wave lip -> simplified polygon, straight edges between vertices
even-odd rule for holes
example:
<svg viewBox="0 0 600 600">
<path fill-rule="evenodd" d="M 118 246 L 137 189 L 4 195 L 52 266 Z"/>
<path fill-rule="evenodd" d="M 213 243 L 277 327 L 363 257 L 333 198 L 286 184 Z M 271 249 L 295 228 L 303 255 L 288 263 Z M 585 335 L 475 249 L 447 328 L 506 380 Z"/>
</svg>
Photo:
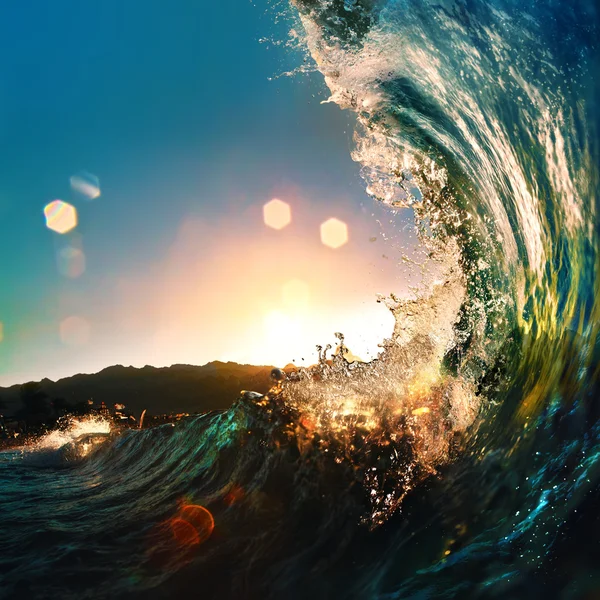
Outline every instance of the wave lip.
<svg viewBox="0 0 600 600">
<path fill-rule="evenodd" d="M 554 538 L 534 544 L 532 531 L 557 529 L 574 508 L 566 500 L 600 484 L 597 476 L 585 482 L 578 473 L 597 461 L 599 411 L 591 399 L 598 395 L 600 316 L 598 203 L 600 199 L 600 85 L 594 74 L 600 64 L 600 54 L 594 39 L 600 31 L 600 16 L 594 2 L 574 0 L 562 19 L 562 9 L 549 0 L 526 6 L 513 0 L 460 2 L 292 0 L 305 33 L 305 44 L 330 91 L 329 101 L 355 113 L 357 121 L 353 158 L 360 164 L 367 192 L 378 201 L 414 210 L 422 241 L 441 260 L 454 243 L 467 291 L 457 319 L 447 323 L 454 329 L 454 340 L 440 361 L 441 371 L 468 382 L 478 402 L 477 417 L 469 423 L 461 457 L 444 472 L 449 482 L 447 491 L 465 503 L 461 511 L 449 497 L 443 511 L 450 523 L 461 515 L 453 545 L 464 548 L 460 558 L 480 573 L 475 554 L 485 546 L 495 565 L 488 585 L 513 590 L 554 553 Z M 437 566 L 426 569 L 397 595 L 404 597 L 427 590 L 429 576 L 447 590 L 458 584 L 444 566 L 455 549 L 449 548 Z M 502 552 L 517 556 L 518 572 L 508 572 L 500 564 Z M 424 326 L 423 334 L 435 334 L 435 326 Z M 507 526 L 498 528 L 485 511 Z M 493 544 L 503 547 L 495 555 Z M 482 482 L 474 493 L 474 481 Z"/>
</svg>

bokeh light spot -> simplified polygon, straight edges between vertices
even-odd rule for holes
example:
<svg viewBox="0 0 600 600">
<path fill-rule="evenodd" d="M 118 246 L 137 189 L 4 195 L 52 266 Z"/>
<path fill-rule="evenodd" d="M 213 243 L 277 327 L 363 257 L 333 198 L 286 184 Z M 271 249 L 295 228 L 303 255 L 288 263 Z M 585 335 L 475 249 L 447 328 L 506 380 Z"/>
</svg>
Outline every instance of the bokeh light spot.
<svg viewBox="0 0 600 600">
<path fill-rule="evenodd" d="M 85 272 L 86 264 L 86 260 L 85 255 L 81 249 L 71 246 L 67 246 L 59 251 L 57 256 L 58 264 L 58 270 L 63 276 L 74 279 L 80 277 Z"/>
<path fill-rule="evenodd" d="M 198 545 L 206 541 L 211 536 L 214 529 L 214 519 L 211 513 L 205 508 L 199 505 L 188 504 L 182 503 L 177 514 L 168 521 L 170 527 L 174 538 L 180 545 L 193 546 Z"/>
<path fill-rule="evenodd" d="M 214 529 L 214 519 L 211 513 L 205 508 L 199 505 L 184 505 L 180 511 L 180 518 L 191 524 L 194 528 L 198 536 L 199 543 L 203 543 L 205 541 L 211 536 Z"/>
<path fill-rule="evenodd" d="M 4 337 L 4 326 L 2 322 L 0 322 L 0 343 L 3 341 Z"/>
<path fill-rule="evenodd" d="M 63 343 L 70 346 L 81 346 L 86 345 L 89 341 L 91 328 L 88 322 L 84 318 L 76 316 L 70 316 L 62 321 L 60 324 L 60 338 Z"/>
<path fill-rule="evenodd" d="M 187 521 L 179 517 L 174 517 L 170 522 L 171 529 L 174 537 L 180 544 L 189 546 L 194 545 L 198 545 L 200 542 L 200 538 L 198 533 L 193 525 Z"/>
<path fill-rule="evenodd" d="M 61 200 L 54 200 L 45 206 L 44 211 L 46 222 L 46 226 L 50 229 L 60 234 L 64 234 L 74 229 L 77 225 L 77 212 L 74 206 Z"/>
<path fill-rule="evenodd" d="M 92 174 L 87 172 L 82 172 L 70 177 L 70 181 L 71 187 L 74 191 L 88 199 L 92 200 L 101 196 L 99 178 Z"/>
<path fill-rule="evenodd" d="M 263 211 L 264 221 L 267 226 L 279 230 L 290 224 L 291 220 L 291 209 L 288 204 L 278 199 L 274 199 L 263 205 Z"/>
<path fill-rule="evenodd" d="M 342 246 L 348 242 L 348 228 L 346 223 L 335 218 L 331 218 L 321 224 L 320 228 L 321 240 L 323 244 L 331 248 L 336 249 Z"/>
<path fill-rule="evenodd" d="M 303 281 L 297 279 L 293 279 L 285 283 L 282 288 L 282 298 L 284 303 L 287 307 L 295 310 L 307 308 L 310 298 L 310 288 L 308 284 Z"/>
<path fill-rule="evenodd" d="M 237 485 L 234 485 L 229 492 L 224 496 L 224 501 L 226 505 L 231 506 L 236 503 L 243 499 L 245 494 L 243 488 Z"/>
</svg>

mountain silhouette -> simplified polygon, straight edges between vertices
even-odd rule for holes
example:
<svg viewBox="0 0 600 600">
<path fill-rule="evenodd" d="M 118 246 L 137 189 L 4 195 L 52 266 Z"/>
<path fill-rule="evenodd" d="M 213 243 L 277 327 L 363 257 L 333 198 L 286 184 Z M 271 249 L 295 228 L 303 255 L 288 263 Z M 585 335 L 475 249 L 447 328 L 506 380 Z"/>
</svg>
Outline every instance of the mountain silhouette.
<svg viewBox="0 0 600 600">
<path fill-rule="evenodd" d="M 115 404 L 124 404 L 128 411 L 138 415 L 146 408 L 150 414 L 178 413 L 183 412 L 192 413 L 228 408 L 239 395 L 241 390 L 251 390 L 266 394 L 272 383 L 270 376 L 271 366 L 242 365 L 237 363 L 214 361 L 202 366 L 182 365 L 160 368 L 149 366 L 138 368 L 118 365 L 106 368 L 95 374 L 80 374 L 54 381 L 46 378 L 39 382 L 40 390 L 51 399 L 63 399 L 72 404 L 93 400 L 97 407 L 102 401 L 111 408 Z M 4 405 L 3 412 L 10 415 L 19 409 L 21 384 L 5 388 L 0 388 L 0 399 Z"/>
</svg>

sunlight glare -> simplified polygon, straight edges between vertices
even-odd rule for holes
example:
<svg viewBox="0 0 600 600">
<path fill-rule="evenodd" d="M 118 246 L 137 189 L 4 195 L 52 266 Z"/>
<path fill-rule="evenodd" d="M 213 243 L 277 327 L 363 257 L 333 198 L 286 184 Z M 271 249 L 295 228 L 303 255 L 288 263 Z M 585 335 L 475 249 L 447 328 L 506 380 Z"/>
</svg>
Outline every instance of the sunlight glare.
<svg viewBox="0 0 600 600">
<path fill-rule="evenodd" d="M 310 299 L 310 288 L 308 284 L 303 281 L 296 279 L 292 279 L 285 283 L 282 288 L 282 299 L 285 306 L 291 310 L 303 310 L 307 309 Z"/>
<path fill-rule="evenodd" d="M 264 315 L 262 335 L 256 336 L 263 341 L 252 345 L 252 355 L 243 358 L 254 364 L 264 364 L 283 365 L 293 362 L 299 364 L 303 361 L 308 364 L 316 363 L 318 356 L 316 345 L 335 344 L 334 333 L 339 330 L 344 333 L 347 347 L 351 350 L 348 358 L 352 360 L 357 358 L 366 361 L 376 358 L 380 350 L 379 345 L 393 333 L 394 319 L 390 311 L 378 304 L 365 308 L 360 314 L 350 313 L 333 315 L 322 314 L 318 316 L 312 313 L 285 312 L 281 310 L 272 310 Z"/>
<path fill-rule="evenodd" d="M 275 310 L 266 314 L 264 321 L 264 326 L 268 339 L 272 342 L 280 342 L 284 338 L 297 338 L 298 334 L 300 333 L 301 329 L 297 320 L 292 318 L 281 311 Z"/>
</svg>

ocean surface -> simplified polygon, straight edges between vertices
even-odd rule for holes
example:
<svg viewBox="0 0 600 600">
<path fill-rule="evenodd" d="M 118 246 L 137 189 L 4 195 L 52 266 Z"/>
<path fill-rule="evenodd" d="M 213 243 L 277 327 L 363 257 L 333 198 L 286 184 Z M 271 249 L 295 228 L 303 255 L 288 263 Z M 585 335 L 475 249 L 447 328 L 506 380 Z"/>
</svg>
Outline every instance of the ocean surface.
<svg viewBox="0 0 600 600">
<path fill-rule="evenodd" d="M 325 347 L 320 364 L 277 381 L 268 396 L 244 393 L 228 411 L 192 417 L 173 425 L 114 434 L 102 419 L 79 420 L 28 448 L 0 453 L 0 598 L 355 598 L 366 599 L 437 598 L 600 598 L 600 488 L 599 302 L 600 10 L 595 0 L 293 0 L 289 8 L 295 33 L 331 91 L 329 100 L 357 115 L 353 158 L 360 164 L 367 192 L 378 202 L 413 209 L 431 276 L 414 299 L 382 298 L 396 318 L 395 331 L 373 363 L 348 363 Z"/>
</svg>

